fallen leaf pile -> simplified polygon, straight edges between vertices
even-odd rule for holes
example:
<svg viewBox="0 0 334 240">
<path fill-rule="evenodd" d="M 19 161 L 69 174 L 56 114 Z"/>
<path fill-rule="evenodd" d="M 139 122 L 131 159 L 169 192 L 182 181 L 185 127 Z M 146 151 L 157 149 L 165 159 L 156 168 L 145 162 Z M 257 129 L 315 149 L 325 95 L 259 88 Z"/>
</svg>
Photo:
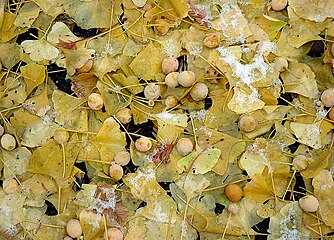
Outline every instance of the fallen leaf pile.
<svg viewBox="0 0 334 240">
<path fill-rule="evenodd" d="M 334 232 L 334 160 L 333 156 L 334 90 L 334 14 L 332 0 L 128 0 L 12 0 L 0 0 L 0 132 L 1 136 L 0 169 L 0 239 L 68 239 L 100 240 L 104 239 L 147 240 L 173 239 L 177 240 L 260 239 L 314 239 L 330 237 Z M 310 195 L 313 202 L 308 202 L 305 197 Z M 70 223 L 77 224 L 72 230 Z"/>
</svg>

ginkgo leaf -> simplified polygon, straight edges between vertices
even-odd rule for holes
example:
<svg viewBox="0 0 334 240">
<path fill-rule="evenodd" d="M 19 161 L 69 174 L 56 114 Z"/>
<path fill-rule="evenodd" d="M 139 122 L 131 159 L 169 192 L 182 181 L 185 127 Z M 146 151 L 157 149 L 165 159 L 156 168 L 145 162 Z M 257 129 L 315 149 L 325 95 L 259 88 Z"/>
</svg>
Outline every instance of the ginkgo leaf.
<svg viewBox="0 0 334 240">
<path fill-rule="evenodd" d="M 81 39 L 73 34 L 69 28 L 68 29 L 67 25 L 62 22 L 56 22 L 52 27 L 51 31 L 49 32 L 47 37 L 47 41 L 54 45 L 57 45 L 60 41 L 60 40 L 64 42 L 75 42 Z"/>
<path fill-rule="evenodd" d="M 156 79 L 157 79 L 158 76 L 163 74 L 162 71 L 161 66 L 162 62 L 165 57 L 165 55 L 152 43 L 150 43 L 136 56 L 130 64 L 130 67 L 136 75 L 136 76 L 141 78 L 145 80 Z M 147 68 L 148 64 L 151 67 Z"/>
<path fill-rule="evenodd" d="M 56 141 L 52 139 L 48 141 L 45 145 L 36 149 L 33 153 L 29 162 L 28 171 L 34 173 L 45 174 L 52 177 L 56 182 L 59 188 L 65 188 L 70 186 L 73 182 L 70 176 L 74 176 L 73 169 L 74 163 L 76 159 L 78 153 L 80 149 L 78 143 L 78 138 L 75 133 L 64 147 L 64 153 L 62 148 Z M 47 156 L 47 158 L 44 157 Z"/>
<path fill-rule="evenodd" d="M 65 12 L 74 19 L 77 24 L 82 28 L 86 29 L 93 28 L 106 28 L 110 27 L 110 17 L 112 13 L 112 4 L 107 0 L 87 1 L 76 0 L 68 2 L 64 5 Z"/>
<path fill-rule="evenodd" d="M 319 203 L 319 211 L 321 216 L 324 223 L 332 228 L 334 227 L 334 223 L 333 214 L 334 205 L 333 201 L 329 201 L 331 200 L 334 193 L 334 182 L 332 176 L 332 174 L 327 170 L 322 170 L 312 179 L 312 184 L 314 188 L 314 194 L 317 199 L 318 199 Z"/>
<path fill-rule="evenodd" d="M 244 193 L 244 197 L 252 199 L 258 202 L 262 203 L 269 199 L 273 198 L 274 196 L 272 192 L 268 186 L 263 175 L 259 174 L 260 173 L 255 173 L 252 178 L 250 182 L 246 183 L 245 187 L 243 189 Z"/>
<path fill-rule="evenodd" d="M 77 69 L 85 65 L 86 62 L 94 57 L 95 51 L 94 49 L 81 48 L 76 50 L 71 50 L 63 48 L 62 49 L 66 59 L 66 66 L 68 74 L 72 76 L 75 73 L 76 69 Z"/>
<path fill-rule="evenodd" d="M 296 136 L 300 142 L 309 146 L 313 148 L 318 149 L 322 147 L 320 135 L 321 134 L 320 125 L 319 127 L 320 121 L 319 123 L 311 124 L 307 124 L 301 123 L 293 122 L 289 124 L 292 131 Z"/>
<path fill-rule="evenodd" d="M 119 107 L 122 102 L 120 96 L 115 93 L 116 92 L 111 91 L 109 85 L 108 87 L 108 82 L 104 82 L 98 81 L 96 85 L 96 86 L 100 93 L 102 97 L 104 102 L 105 108 L 108 114 L 112 115 L 115 114 Z"/>
<path fill-rule="evenodd" d="M 300 63 L 296 61 L 292 61 L 294 62 L 289 63 L 289 71 L 286 71 L 280 74 L 285 84 L 284 89 L 287 92 L 297 93 L 303 96 L 311 98 L 315 98 L 316 97 L 318 93 L 318 89 L 317 84 L 315 79 L 315 75 L 312 71 L 310 67 L 303 63 Z"/>
<path fill-rule="evenodd" d="M 26 40 L 21 43 L 21 45 L 26 53 L 28 53 L 31 59 L 31 60 L 39 62 L 40 61 L 47 60 L 51 60 L 56 58 L 60 52 L 57 48 L 53 46 L 45 40 L 44 39 L 41 39 L 37 40 Z"/>
<path fill-rule="evenodd" d="M 25 66 L 21 67 L 20 69 L 25 81 L 26 85 L 26 91 L 28 95 L 38 86 L 43 83 L 43 82 L 45 79 L 45 70 L 46 70 L 44 66 L 34 63 L 30 63 Z"/>
<path fill-rule="evenodd" d="M 197 196 L 205 189 L 209 186 L 210 186 L 210 181 L 209 181 L 202 175 L 185 174 L 187 175 L 174 183 L 183 191 L 186 196 L 188 201 Z"/>
<path fill-rule="evenodd" d="M 242 89 L 238 87 L 234 87 L 234 94 L 232 98 L 228 103 L 227 105 L 229 109 L 233 111 L 237 114 L 243 114 L 248 113 L 254 111 L 258 109 L 262 109 L 265 105 L 265 103 L 259 99 L 257 95 L 254 93 L 248 94 Z"/>
<path fill-rule="evenodd" d="M 191 153 L 184 157 L 178 160 L 177 165 L 181 171 L 181 172 L 185 171 L 189 171 L 189 168 L 192 164 L 194 159 L 196 159 L 203 150 L 203 149 L 196 145 Z"/>
<path fill-rule="evenodd" d="M 213 149 L 207 149 L 200 153 L 194 161 L 194 162 L 192 165 L 192 172 L 195 174 L 204 174 L 212 170 L 212 169 L 216 164 L 218 161 L 221 154 L 221 150 L 216 148 L 211 148 Z"/>
<path fill-rule="evenodd" d="M 0 85 L 1 98 L 0 99 L 0 107 L 9 108 L 10 108 L 24 102 L 26 100 L 27 96 L 25 84 L 24 80 L 21 78 L 15 78 L 11 76 L 6 78 L 5 85 Z"/>
<path fill-rule="evenodd" d="M 58 16 L 60 13 L 64 11 L 63 5 L 66 3 L 66 0 L 59 0 L 51 1 L 37 0 L 33 0 L 33 2 L 34 2 L 40 7 L 42 11 L 54 17 Z"/>
<path fill-rule="evenodd" d="M 164 197 L 166 193 L 156 180 L 155 174 L 154 170 L 152 166 L 148 165 L 149 166 L 142 167 L 140 168 L 134 173 L 127 174 L 127 176 L 123 178 L 124 183 L 130 188 L 131 192 L 135 197 L 145 201 L 155 201 Z M 153 193 L 154 191 L 154 194 L 150 194 Z"/>
<path fill-rule="evenodd" d="M 258 25 L 267 33 L 271 41 L 272 40 L 273 40 L 279 32 L 281 28 L 283 28 L 287 23 L 278 19 L 274 18 L 264 14 L 261 15 L 256 17 L 255 20 Z"/>
<path fill-rule="evenodd" d="M 51 108 L 50 101 L 48 97 L 47 88 L 45 85 L 43 91 L 39 94 L 32 97 L 31 97 L 23 103 L 23 108 L 27 110 L 30 114 L 33 114 L 40 117 L 44 117 Z"/>
<path fill-rule="evenodd" d="M 116 81 L 122 85 L 122 86 L 127 87 L 126 89 L 135 95 L 143 91 L 144 90 L 144 86 L 140 84 L 139 80 L 136 76 L 132 75 L 127 77 L 123 74 L 113 74 L 112 76 Z"/>
<path fill-rule="evenodd" d="M 22 57 L 23 51 L 20 45 L 16 43 L 3 43 L 5 44 L 0 44 L 0 57 L 2 65 L 9 69 L 10 69 L 19 62 Z"/>
<path fill-rule="evenodd" d="M 241 157 L 239 161 L 240 167 L 246 171 L 250 177 L 252 177 L 257 173 L 262 174 L 262 173 L 266 166 L 270 164 L 267 153 L 267 149 L 268 145 L 267 145 L 266 141 L 261 141 L 261 139 L 256 139 L 260 142 L 259 143 L 255 143 L 247 148 L 247 149 Z"/>
<path fill-rule="evenodd" d="M 17 175 L 21 175 L 25 173 L 27 169 L 31 155 L 31 153 L 27 148 L 23 147 L 18 147 L 11 151 L 8 151 L 2 150 L 2 155 L 5 166 L 4 169 L 4 174 L 5 178 L 9 178 L 13 177 L 13 174 Z"/>
<path fill-rule="evenodd" d="M 72 90 L 80 97 L 84 98 L 89 96 L 93 89 L 95 87 L 98 80 L 98 79 L 94 74 L 90 73 L 80 73 L 76 78 L 72 80 Z"/>
<path fill-rule="evenodd" d="M 270 222 L 268 231 L 270 234 L 268 239 L 272 240 L 280 238 L 283 239 L 305 239 L 308 237 L 308 233 L 303 229 L 302 214 L 303 212 L 296 201 L 290 203 L 286 205 L 274 216 L 270 218 Z"/>
<path fill-rule="evenodd" d="M 178 136 L 182 133 L 184 128 L 187 127 L 188 116 L 186 114 L 182 114 L 165 112 L 160 112 L 162 113 L 152 115 L 152 117 L 156 118 L 158 123 L 158 129 L 157 136 L 166 143 L 170 143 L 176 140 Z"/>
<path fill-rule="evenodd" d="M 222 4 L 224 9 L 219 16 L 219 18 L 212 22 L 214 29 L 222 31 L 223 34 L 226 39 L 233 44 L 233 43 L 242 42 L 248 37 L 252 34 L 247 20 L 243 14 L 242 14 L 241 10 L 237 4 L 238 3 L 229 3 L 227 2 Z M 239 24 L 234 24 L 237 22 Z"/>
<path fill-rule="evenodd" d="M 22 211 L 25 200 L 26 197 L 21 194 L 20 194 L 18 190 L 15 194 L 6 195 L 1 197 L 0 200 L 0 231 L 3 233 L 11 235 L 13 233 L 18 233 L 19 231 L 19 225 L 25 218 Z"/>
<path fill-rule="evenodd" d="M 71 96 L 59 90 L 55 90 L 52 95 L 52 99 L 56 113 L 55 121 L 62 126 L 71 130 L 86 131 L 88 130 L 88 116 L 87 109 L 81 107 L 84 102 L 84 100 Z"/>
<path fill-rule="evenodd" d="M 111 162 L 117 152 L 124 150 L 126 143 L 125 134 L 120 131 L 119 126 L 115 119 L 111 117 L 108 117 L 103 123 L 97 135 L 90 139 L 89 142 L 91 144 L 98 150 L 100 156 L 99 156 L 101 160 L 107 162 Z"/>
<path fill-rule="evenodd" d="M 10 11 L 5 11 L 4 7 L 3 10 L 1 13 L 1 22 L 0 37 L 2 41 L 2 42 L 7 43 L 18 35 L 27 31 L 27 28 L 25 28 L 17 27 L 14 23 L 15 20 L 17 16 L 17 13 L 14 13 Z M 5 4 L 3 0 L 0 4 Z M 8 44 L 12 44 L 14 43 L 10 43 Z"/>
<path fill-rule="evenodd" d="M 29 2 L 30 3 L 26 3 L 21 7 L 15 20 L 14 23 L 16 26 L 24 28 L 25 27 L 31 27 L 31 26 L 38 16 L 40 11 L 40 9 L 35 3 Z"/>
<path fill-rule="evenodd" d="M 331 8 L 331 1 L 329 0 L 320 1 L 316 0 L 291 0 L 290 2 L 289 0 L 289 5 L 296 13 L 299 17 L 311 20 L 311 21 L 320 22 L 324 21 L 327 18 L 333 18 L 334 14 Z"/>
<path fill-rule="evenodd" d="M 39 174 L 34 174 L 33 176 L 21 183 L 21 187 L 22 195 L 26 197 L 25 205 L 33 207 L 43 207 L 45 203 L 45 198 L 49 195 L 54 193 L 57 192 L 57 186 L 55 186 L 54 180 L 50 177 L 45 175 Z"/>
<path fill-rule="evenodd" d="M 304 179 L 308 179 L 313 178 L 322 170 L 326 168 L 328 166 L 328 162 L 331 155 L 330 150 L 328 149 L 316 149 L 312 150 L 309 158 L 306 158 L 308 162 L 308 164 L 306 168 L 300 171 L 300 173 L 303 177 Z"/>
</svg>

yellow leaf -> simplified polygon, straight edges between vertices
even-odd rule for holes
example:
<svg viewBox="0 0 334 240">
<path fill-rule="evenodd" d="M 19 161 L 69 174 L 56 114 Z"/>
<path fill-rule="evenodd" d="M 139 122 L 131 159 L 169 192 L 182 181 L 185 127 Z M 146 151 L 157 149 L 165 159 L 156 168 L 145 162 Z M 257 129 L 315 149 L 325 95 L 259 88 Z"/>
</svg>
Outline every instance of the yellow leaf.
<svg viewBox="0 0 334 240">
<path fill-rule="evenodd" d="M 267 33 L 271 41 L 274 39 L 279 32 L 281 28 L 283 28 L 287 23 L 278 19 L 274 18 L 264 14 L 261 15 L 256 17 L 255 20 L 258 25 Z"/>
<path fill-rule="evenodd" d="M 76 50 L 72 50 L 66 49 L 63 48 L 62 50 L 66 58 L 66 66 L 68 74 L 72 76 L 73 75 L 75 74 L 76 69 L 77 69 L 85 65 L 89 59 L 91 59 L 94 57 L 95 51 L 94 49 L 80 48 Z"/>
<path fill-rule="evenodd" d="M 334 211 L 333 213 L 334 207 L 334 202 L 330 200 L 333 198 L 334 192 L 334 181 L 331 173 L 327 170 L 322 170 L 312 179 L 312 184 L 314 188 L 314 194 L 317 199 L 318 199 L 319 203 L 319 210 L 321 217 L 325 224 L 329 226 L 333 229 L 334 227 L 334 217 L 333 219 Z"/>
<path fill-rule="evenodd" d="M 98 150 L 100 157 L 101 160 L 107 162 L 111 162 L 114 158 L 115 154 L 120 151 L 124 150 L 126 143 L 125 134 L 120 131 L 118 123 L 113 119 L 115 118 L 110 117 L 105 120 L 102 125 L 97 135 L 88 141 Z"/>
<path fill-rule="evenodd" d="M 220 13 L 220 14 L 218 19 L 214 20 L 212 24 L 213 28 L 222 32 L 226 40 L 230 43 L 236 43 L 246 41 L 244 40 L 252 34 L 252 33 L 247 20 L 244 16 L 236 2 L 224 2 L 221 7 L 225 10 Z"/>
<path fill-rule="evenodd" d="M 287 92 L 297 93 L 303 96 L 310 98 L 316 98 L 318 93 L 318 89 L 314 74 L 309 66 L 303 63 L 299 63 L 298 61 L 294 61 L 289 63 L 289 71 L 286 71 L 280 74 L 284 82 L 284 90 Z"/>
<path fill-rule="evenodd" d="M 60 40 L 64 42 L 75 42 L 81 39 L 73 34 L 66 24 L 62 22 L 56 22 L 52 27 L 51 31 L 49 32 L 47 37 L 47 41 L 54 45 L 57 45 L 60 41 Z"/>
<path fill-rule="evenodd" d="M 288 42 L 292 45 L 291 46 L 298 48 L 308 42 L 314 41 L 317 40 L 321 40 L 323 39 L 319 36 L 318 36 L 330 21 L 330 20 L 318 23 L 312 21 L 299 18 L 298 18 L 290 7 L 288 7 L 288 12 L 290 20 L 289 23 L 290 32 L 289 30 Z"/>
<path fill-rule="evenodd" d="M 135 95 L 141 92 L 143 92 L 144 88 L 144 86 L 140 84 L 140 83 L 137 77 L 133 75 L 126 77 L 122 74 L 113 74 L 112 77 L 129 91 L 133 94 Z"/>
<path fill-rule="evenodd" d="M 5 164 L 4 171 L 4 177 L 7 178 L 11 178 L 13 177 L 13 173 L 18 176 L 24 174 L 27 170 L 27 169 L 31 155 L 31 153 L 27 148 L 23 147 L 18 147 L 11 151 L 8 151 L 2 150 L 3 160 Z"/>
<path fill-rule="evenodd" d="M 21 45 L 26 53 L 28 53 L 31 59 L 31 60 L 39 62 L 40 61 L 47 60 L 51 60 L 56 58 L 60 52 L 57 48 L 53 46 L 45 40 L 44 39 L 41 39 L 37 40 L 26 40 L 21 43 Z"/>
<path fill-rule="evenodd" d="M 0 107 L 9 108 L 11 108 L 20 104 L 24 102 L 27 97 L 27 93 L 26 93 L 24 80 L 21 78 L 7 77 L 5 81 L 5 85 L 0 85 Z"/>
<path fill-rule="evenodd" d="M 311 20 L 311 21 L 320 22 L 324 21 L 327 18 L 334 18 L 334 13 L 332 9 L 332 1 L 330 0 L 321 0 L 323 1 L 315 0 L 289 0 L 289 5 L 296 13 L 299 17 Z"/>
<path fill-rule="evenodd" d="M 55 121 L 62 126 L 71 130 L 84 131 L 88 131 L 88 114 L 86 109 L 81 106 L 84 102 L 84 100 L 71 96 L 59 90 L 55 90 L 52 96 L 52 100 L 54 104 L 54 108 L 56 112 L 56 116 Z"/>
<path fill-rule="evenodd" d="M 22 58 L 23 51 L 20 45 L 16 43 L 3 43 L 5 44 L 0 44 L 0 58 L 2 65 L 9 69 L 10 69 L 19 62 Z"/>
<path fill-rule="evenodd" d="M 307 124 L 301 123 L 293 122 L 289 124 L 292 131 L 296 136 L 298 139 L 298 141 L 304 144 L 313 148 L 318 149 L 322 147 L 320 135 L 321 134 L 320 127 L 320 122 L 313 124 Z"/>
<path fill-rule="evenodd" d="M 188 116 L 185 114 L 181 114 L 175 113 L 177 114 L 166 112 L 165 111 L 160 113 L 152 115 L 152 117 L 156 118 L 158 123 L 158 139 L 160 139 L 165 143 L 170 143 L 176 140 L 178 136 L 182 133 L 183 133 L 185 127 L 187 127 Z"/>
<path fill-rule="evenodd" d="M 110 17 L 112 13 L 111 8 L 111 3 L 107 0 L 85 1 L 78 0 L 74 0 L 69 2 L 67 0 L 64 4 L 64 8 L 67 14 L 74 19 L 77 24 L 82 28 L 86 29 L 93 28 L 110 28 Z"/>
<path fill-rule="evenodd" d="M 21 67 L 20 69 L 25 81 L 26 85 L 26 91 L 28 95 L 38 86 L 43 83 L 43 82 L 45 78 L 45 67 L 42 65 L 41 65 L 34 63 L 30 63 L 25 66 Z"/>
<path fill-rule="evenodd" d="M 30 2 L 25 4 L 19 9 L 19 10 L 18 14 L 14 22 L 15 25 L 19 27 L 25 28 L 26 27 L 30 28 L 31 26 L 38 16 L 40 11 L 40 8 L 34 3 Z"/>
<path fill-rule="evenodd" d="M 158 76 L 163 74 L 162 71 L 161 66 L 162 62 L 165 57 L 165 56 L 153 43 L 149 43 L 134 59 L 129 65 L 137 77 L 139 77 L 145 80 L 157 79 Z"/>
<path fill-rule="evenodd" d="M 72 172 L 77 155 L 80 149 L 78 143 L 78 138 L 75 133 L 71 138 L 69 142 L 65 144 L 65 154 L 63 154 L 62 148 L 56 141 L 52 139 L 48 141 L 45 145 L 36 149 L 33 153 L 29 162 L 28 171 L 34 173 L 45 174 L 50 176 L 56 181 L 59 188 L 65 188 L 71 186 L 73 180 L 69 177 L 74 175 L 75 173 Z"/>
<path fill-rule="evenodd" d="M 237 114 L 243 114 L 248 113 L 254 111 L 258 109 L 262 109 L 265 105 L 265 103 L 259 99 L 257 95 L 254 93 L 249 94 L 241 88 L 235 86 L 234 90 L 234 94 L 231 100 L 229 101 L 227 105 L 229 109 L 233 111 Z"/>
<path fill-rule="evenodd" d="M 262 174 L 256 173 L 255 173 L 252 178 L 250 182 L 247 183 L 243 190 L 244 190 L 244 197 L 249 198 L 262 203 L 269 199 L 273 198 L 274 196 L 272 192 L 268 186 L 266 181 Z"/>
<path fill-rule="evenodd" d="M 308 161 L 308 166 L 300 172 L 304 179 L 308 179 L 313 178 L 322 170 L 328 166 L 328 162 L 330 157 L 331 157 L 331 153 L 329 149 L 325 148 L 327 149 L 316 149 L 311 151 L 310 153 L 310 157 L 305 159 Z"/>
</svg>

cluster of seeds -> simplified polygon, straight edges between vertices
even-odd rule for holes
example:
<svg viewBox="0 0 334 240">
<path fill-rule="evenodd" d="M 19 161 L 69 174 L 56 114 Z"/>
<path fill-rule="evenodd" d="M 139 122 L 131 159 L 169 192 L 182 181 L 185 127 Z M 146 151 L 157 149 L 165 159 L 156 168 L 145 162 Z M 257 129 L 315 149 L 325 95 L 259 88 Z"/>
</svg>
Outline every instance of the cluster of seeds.
<svg viewBox="0 0 334 240">
<path fill-rule="evenodd" d="M 165 83 L 167 87 L 171 88 L 175 88 L 179 86 L 181 86 L 187 88 L 192 87 L 189 94 L 194 101 L 199 101 L 203 100 L 207 97 L 209 90 L 206 84 L 201 82 L 196 82 L 196 75 L 193 71 L 187 70 L 178 72 L 179 64 L 177 59 L 173 57 L 168 57 L 163 60 L 162 65 L 162 71 L 166 74 L 165 79 Z M 170 109 L 170 104 L 166 107 Z"/>
</svg>

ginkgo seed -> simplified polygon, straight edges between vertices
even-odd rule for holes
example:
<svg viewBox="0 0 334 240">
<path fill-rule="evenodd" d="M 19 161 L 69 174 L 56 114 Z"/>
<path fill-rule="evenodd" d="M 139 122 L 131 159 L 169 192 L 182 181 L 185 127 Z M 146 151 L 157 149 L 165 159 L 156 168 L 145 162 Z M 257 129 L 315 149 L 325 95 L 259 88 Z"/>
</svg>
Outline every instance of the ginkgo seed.
<svg viewBox="0 0 334 240">
<path fill-rule="evenodd" d="M 135 147 L 138 151 L 143 152 L 145 152 L 151 149 L 152 145 L 152 143 L 150 139 L 146 137 L 141 137 L 135 141 Z"/>
<path fill-rule="evenodd" d="M 63 144 L 68 141 L 70 136 L 68 131 L 67 131 L 63 129 L 56 129 L 56 131 L 54 133 L 53 137 L 58 144 Z"/>
<path fill-rule="evenodd" d="M 333 57 L 334 55 L 334 42 L 331 47 L 331 53 Z"/>
<path fill-rule="evenodd" d="M 123 238 L 124 237 L 122 232 L 117 228 L 109 228 L 106 233 L 104 237 L 105 240 L 122 240 Z"/>
<path fill-rule="evenodd" d="M 165 83 L 168 87 L 173 88 L 177 87 L 179 84 L 177 80 L 177 78 L 179 74 L 178 72 L 173 72 L 169 73 L 168 75 L 166 75 L 165 79 Z"/>
<path fill-rule="evenodd" d="M 193 145 L 192 141 L 188 138 L 182 137 L 184 138 L 180 138 L 177 143 L 176 146 L 177 151 L 183 156 L 185 156 L 192 152 L 193 150 Z"/>
<path fill-rule="evenodd" d="M 156 84 L 149 84 L 145 87 L 144 91 L 144 95 L 147 99 L 152 100 L 157 100 L 160 96 L 160 86 Z"/>
<path fill-rule="evenodd" d="M 74 239 L 68 236 L 67 236 L 62 239 L 64 240 L 72 240 Z"/>
<path fill-rule="evenodd" d="M 93 110 L 99 110 L 103 108 L 104 103 L 103 99 L 101 95 L 97 93 L 91 93 L 88 98 L 88 106 Z"/>
<path fill-rule="evenodd" d="M 18 188 L 18 186 L 19 186 L 17 181 L 13 178 L 6 178 L 3 182 L 3 189 L 6 194 L 11 194 L 15 192 Z"/>
<path fill-rule="evenodd" d="M 16 141 L 14 137 L 10 134 L 4 134 L 3 136 L 2 134 L 1 141 L 1 145 L 4 149 L 9 151 L 13 150 L 16 146 Z"/>
<path fill-rule="evenodd" d="M 286 8 L 288 1 L 286 0 L 272 0 L 271 2 L 271 6 L 273 10 L 278 11 L 280 11 Z"/>
<path fill-rule="evenodd" d="M 243 192 L 240 186 L 236 184 L 230 184 L 226 186 L 225 190 L 225 194 L 228 199 L 232 202 L 237 202 L 242 198 L 243 194 Z"/>
<path fill-rule="evenodd" d="M 172 95 L 170 95 L 166 97 L 163 101 L 163 102 L 167 109 L 168 109 L 172 108 L 176 106 L 178 102 L 178 99 L 174 96 Z"/>
<path fill-rule="evenodd" d="M 253 116 L 249 115 L 242 115 L 239 119 L 238 125 L 241 131 L 248 132 L 252 132 L 257 126 L 257 122 L 255 118 Z"/>
<path fill-rule="evenodd" d="M 131 122 L 132 118 L 132 111 L 128 108 L 123 108 L 116 112 L 115 116 L 122 124 L 127 124 Z"/>
<path fill-rule="evenodd" d="M 177 76 L 177 80 L 180 85 L 184 87 L 189 87 L 193 85 L 193 84 L 196 80 L 196 74 L 192 71 L 183 71 Z"/>
<path fill-rule="evenodd" d="M 82 228 L 78 219 L 72 219 L 70 220 L 69 220 L 66 227 L 67 233 L 70 237 L 75 238 L 77 238 L 81 236 L 82 234 Z"/>
<path fill-rule="evenodd" d="M 130 158 L 130 153 L 127 151 L 120 151 L 116 153 L 114 159 L 115 163 L 121 166 L 123 166 L 127 165 L 130 161 L 131 157 Z"/>
<path fill-rule="evenodd" d="M 316 212 L 319 207 L 319 202 L 317 198 L 312 195 L 308 195 L 299 199 L 299 205 L 303 211 L 308 212 Z"/>
<path fill-rule="evenodd" d="M 162 70 L 165 74 L 169 74 L 169 73 L 177 71 L 177 70 L 179 66 L 178 60 L 176 58 L 172 57 L 167 57 L 169 58 L 165 58 L 162 62 Z"/>
<path fill-rule="evenodd" d="M 118 181 L 123 177 L 124 173 L 122 166 L 119 165 L 115 163 L 114 163 L 110 166 L 109 170 L 109 174 L 112 179 L 116 181 Z"/>
<path fill-rule="evenodd" d="M 209 89 L 208 88 L 206 84 L 202 83 L 196 83 L 192 88 L 190 91 L 190 95 L 194 101 L 199 101 L 203 100 L 207 97 Z"/>
<path fill-rule="evenodd" d="M 326 89 L 321 95 L 320 99 L 322 103 L 323 103 L 325 107 L 332 107 L 334 104 L 334 88 L 328 88 L 330 89 Z"/>
</svg>

